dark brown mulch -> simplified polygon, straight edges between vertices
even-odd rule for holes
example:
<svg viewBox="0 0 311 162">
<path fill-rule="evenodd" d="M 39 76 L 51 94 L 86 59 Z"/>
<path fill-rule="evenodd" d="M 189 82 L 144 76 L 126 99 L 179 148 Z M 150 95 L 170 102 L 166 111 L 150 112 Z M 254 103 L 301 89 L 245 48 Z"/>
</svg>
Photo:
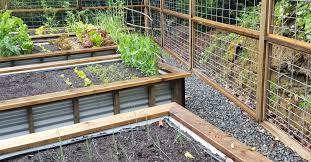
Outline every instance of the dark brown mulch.
<svg viewBox="0 0 311 162">
<path fill-rule="evenodd" d="M 63 145 L 61 150 L 60 147 L 39 151 L 33 153 L 12 158 L 6 161 L 13 162 L 24 162 L 37 161 L 52 162 L 56 161 L 77 162 L 86 162 L 88 161 L 97 162 L 108 161 L 106 162 L 119 161 L 139 161 L 143 162 L 152 161 L 217 161 L 211 157 L 203 147 L 192 139 L 183 135 L 173 128 L 165 124 L 164 127 L 159 127 L 157 122 L 148 126 L 137 127 L 133 130 L 122 131 L 115 134 L 88 140 L 64 146 Z M 188 151 L 194 158 L 192 159 L 184 155 Z"/>
<path fill-rule="evenodd" d="M 66 90 L 76 88 L 84 87 L 84 81 L 74 72 L 74 68 L 69 68 L 65 69 L 55 70 L 49 71 L 33 72 L 21 73 L 17 74 L 0 76 L 0 101 L 23 97 L 31 96 L 36 95 L 54 92 Z M 116 71 L 110 75 L 116 75 L 111 82 L 121 81 L 125 79 L 121 77 L 125 77 L 129 75 L 134 75 L 138 77 L 144 76 L 137 69 L 131 68 L 120 62 L 114 62 L 112 63 L 105 63 L 99 64 L 104 67 L 108 67 L 110 65 L 114 65 L 118 67 L 117 71 Z M 87 70 L 85 66 L 82 66 L 78 68 L 84 71 L 89 79 L 96 85 L 103 84 L 99 77 L 92 74 Z M 72 81 L 72 86 L 69 86 L 65 81 L 68 77 L 71 83 Z M 125 72 L 129 72 L 125 74 Z"/>
</svg>

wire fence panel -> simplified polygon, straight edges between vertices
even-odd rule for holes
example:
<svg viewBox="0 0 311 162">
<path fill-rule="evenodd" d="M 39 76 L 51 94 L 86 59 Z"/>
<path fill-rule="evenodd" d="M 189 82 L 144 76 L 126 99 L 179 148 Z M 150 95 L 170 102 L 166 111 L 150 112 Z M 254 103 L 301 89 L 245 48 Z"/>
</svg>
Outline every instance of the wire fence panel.
<svg viewBox="0 0 311 162">
<path fill-rule="evenodd" d="M 153 37 L 156 42 L 160 44 L 161 42 L 161 27 L 160 22 L 161 24 L 160 17 L 160 12 L 152 10 L 151 9 L 150 16 L 152 20 L 150 26 L 153 29 L 148 31 L 150 31 L 149 34 L 150 35 Z"/>
<path fill-rule="evenodd" d="M 46 8 L 50 7 L 55 8 L 62 8 L 66 6 L 67 7 L 77 7 L 77 0 L 9 0 L 8 3 L 9 10 L 10 9 L 29 9 L 42 8 Z"/>
<path fill-rule="evenodd" d="M 257 30 L 259 29 L 260 19 L 260 7 L 259 0 L 203 0 L 196 0 L 195 11 L 196 9 L 196 16 L 223 23 L 240 26 L 243 27 L 252 29 Z"/>
<path fill-rule="evenodd" d="M 296 39 L 311 43 L 311 2 L 309 1 L 294 0 L 290 1 L 286 0 L 279 0 L 281 1 L 277 1 L 274 7 L 273 17 L 274 21 L 271 25 L 274 34 L 280 35 Z"/>
<path fill-rule="evenodd" d="M 269 69 L 270 74 L 268 82 L 269 86 L 267 90 L 269 95 L 267 97 L 267 104 L 266 119 L 275 124 L 282 129 L 308 149 L 311 149 L 311 56 L 308 54 L 300 52 L 276 44 L 272 44 L 272 53 L 269 59 L 271 65 Z"/>
<path fill-rule="evenodd" d="M 257 77 L 257 69 L 258 41 L 253 39 L 235 34 L 222 31 L 202 25 L 195 25 L 194 42 L 194 68 L 199 70 L 208 77 L 217 83 L 251 108 L 255 109 L 256 105 Z"/>
<path fill-rule="evenodd" d="M 160 0 L 149 0 L 150 7 L 151 6 L 152 6 L 160 8 Z"/>
<path fill-rule="evenodd" d="M 170 9 L 168 10 L 175 11 L 181 13 L 188 14 L 189 12 L 189 0 L 165 0 L 164 7 L 166 9 Z"/>
<path fill-rule="evenodd" d="M 164 18 L 164 26 L 163 30 L 164 34 L 164 47 L 168 49 L 176 54 L 183 60 L 187 62 L 189 62 L 190 57 L 189 52 L 189 24 L 188 20 L 184 20 L 173 16 L 165 15 Z"/>
</svg>

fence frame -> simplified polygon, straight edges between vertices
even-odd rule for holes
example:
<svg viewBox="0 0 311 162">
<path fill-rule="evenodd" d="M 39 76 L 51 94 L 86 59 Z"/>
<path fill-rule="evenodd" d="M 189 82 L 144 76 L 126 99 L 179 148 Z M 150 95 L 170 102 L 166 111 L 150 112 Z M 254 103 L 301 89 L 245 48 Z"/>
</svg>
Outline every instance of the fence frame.
<svg viewBox="0 0 311 162">
<path fill-rule="evenodd" d="M 260 29 L 259 31 L 245 28 L 238 26 L 227 24 L 206 19 L 196 16 L 195 13 L 196 0 L 189 0 L 189 14 L 181 13 L 164 8 L 164 4 L 165 0 L 160 0 L 160 7 L 157 7 L 149 5 L 148 7 L 152 10 L 159 12 L 161 15 L 160 19 L 161 37 L 161 42 L 160 44 L 164 50 L 169 53 L 175 58 L 186 65 L 192 73 L 196 75 L 224 95 L 252 117 L 271 133 L 277 137 L 289 147 L 296 151 L 299 155 L 308 160 L 311 160 L 311 153 L 297 142 L 289 137 L 289 135 L 279 128 L 265 121 L 265 110 L 267 109 L 266 100 L 267 94 L 269 74 L 269 69 L 270 65 L 269 58 L 272 52 L 272 43 L 283 46 L 306 53 L 311 55 L 311 44 L 306 42 L 274 34 L 272 29 L 270 27 L 273 20 L 274 0 L 262 0 L 261 10 Z M 250 38 L 255 39 L 259 41 L 258 50 L 259 50 L 257 71 L 258 77 L 256 93 L 256 110 L 254 111 L 250 109 L 248 105 L 247 105 L 220 85 L 206 76 L 199 70 L 194 67 L 194 25 L 195 23 L 199 24 L 244 36 Z M 164 15 L 173 16 L 189 21 L 189 57 L 190 55 L 189 63 L 181 59 L 177 53 L 164 47 L 163 41 L 164 37 L 163 31 Z M 151 0 L 144 0 L 149 1 Z"/>
</svg>

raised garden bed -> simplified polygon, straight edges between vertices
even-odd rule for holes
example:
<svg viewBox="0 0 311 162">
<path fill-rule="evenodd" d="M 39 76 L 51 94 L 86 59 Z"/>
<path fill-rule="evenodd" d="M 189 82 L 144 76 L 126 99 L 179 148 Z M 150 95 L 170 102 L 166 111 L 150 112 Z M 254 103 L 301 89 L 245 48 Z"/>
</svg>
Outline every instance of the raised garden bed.
<svg viewBox="0 0 311 162">
<path fill-rule="evenodd" d="M 138 109 L 170 102 L 173 101 L 183 105 L 185 100 L 184 95 L 184 78 L 190 75 L 189 73 L 177 70 L 167 65 L 160 64 L 161 69 L 158 75 L 150 77 L 145 77 L 138 71 L 121 64 L 120 60 L 115 58 L 111 60 L 103 60 L 97 64 L 92 63 L 88 66 L 82 65 L 76 68 L 65 66 L 46 69 L 42 69 L 38 67 L 33 72 L 24 72 L 20 71 L 15 74 L 3 74 L 0 76 L 3 89 L 2 90 L 0 106 L 0 129 L 3 130 L 0 134 L 0 139 L 7 138 L 50 129 L 56 127 L 68 125 L 92 119 L 135 110 Z M 44 64 L 39 64 L 45 68 Z M 96 75 L 97 72 L 102 75 Z"/>
<path fill-rule="evenodd" d="M 98 119 L 73 125 L 9 139 L 0 141 L 0 159 L 4 159 L 10 161 L 32 161 L 39 159 L 46 161 L 140 161 L 238 161 L 271 161 L 262 155 L 248 147 L 242 144 L 217 128 L 196 116 L 176 103 L 170 103 L 145 109 Z"/>
</svg>

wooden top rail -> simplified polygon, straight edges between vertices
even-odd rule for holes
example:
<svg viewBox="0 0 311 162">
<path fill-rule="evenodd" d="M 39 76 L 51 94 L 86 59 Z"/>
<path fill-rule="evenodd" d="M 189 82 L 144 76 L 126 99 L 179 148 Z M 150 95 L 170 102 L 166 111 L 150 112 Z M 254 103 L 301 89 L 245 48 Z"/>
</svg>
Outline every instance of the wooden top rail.
<svg viewBox="0 0 311 162">
<path fill-rule="evenodd" d="M 38 58 L 45 58 L 59 56 L 63 56 L 73 54 L 77 54 L 93 52 L 97 52 L 109 50 L 117 50 L 117 45 L 112 45 L 114 46 L 99 47 L 95 48 L 91 48 L 75 50 L 67 50 L 51 52 L 44 53 L 40 53 L 24 55 L 15 56 L 7 57 L 0 57 L 0 62 L 15 61 L 31 59 Z"/>
<path fill-rule="evenodd" d="M 259 31 L 254 30 L 241 27 L 233 25 L 227 24 L 222 23 L 206 19 L 195 16 L 193 19 L 193 21 L 199 24 L 200 24 L 216 28 L 216 29 L 220 29 L 226 31 L 231 32 L 244 36 L 256 39 L 259 39 Z"/>
<path fill-rule="evenodd" d="M 290 38 L 273 34 L 267 34 L 269 35 L 265 37 L 266 40 L 277 45 L 281 45 L 284 46 L 300 51 L 311 55 L 311 43 L 308 43 L 303 41 L 297 40 Z"/>
<path fill-rule="evenodd" d="M 186 72 L 175 72 L 156 76 L 139 78 L 123 81 L 115 82 L 105 85 L 96 85 L 89 87 L 78 88 L 64 91 L 57 92 L 38 95 L 20 98 L 10 100 L 0 101 L 0 111 L 19 108 L 34 105 L 52 102 L 55 101 L 68 99 L 95 94 L 118 90 L 150 84 L 160 83 L 160 82 L 173 80 L 183 78 L 190 76 L 190 73 Z M 165 65 L 168 67 L 170 65 Z M 164 68 L 167 70 L 169 68 Z"/>
<path fill-rule="evenodd" d="M 248 162 L 252 161 L 263 162 L 272 162 L 268 158 L 255 151 L 251 151 L 251 148 L 243 144 L 211 124 L 200 118 L 176 103 L 171 103 L 162 105 L 121 114 L 80 123 L 55 129 L 45 131 L 12 138 L 10 139 L 0 140 L 0 154 L 5 154 L 37 147 L 57 142 L 61 139 L 62 141 L 102 131 L 135 123 L 168 116 L 174 119 L 195 133 L 200 137 L 212 145 L 234 161 L 241 162 Z M 232 143 L 235 147 L 232 148 Z"/>
<path fill-rule="evenodd" d="M 38 8 L 34 8 L 32 9 L 8 9 L 13 13 L 29 13 L 44 12 L 50 9 Z M 79 6 L 75 7 L 67 8 L 53 8 L 53 11 L 58 12 L 70 11 L 74 10 L 78 10 L 78 8 Z M 106 6 L 99 6 L 97 7 L 82 7 L 82 9 L 98 10 L 103 9 L 108 9 L 112 7 Z M 143 7 L 146 5 L 126 5 L 126 7 L 131 8 L 136 8 Z"/>
</svg>

